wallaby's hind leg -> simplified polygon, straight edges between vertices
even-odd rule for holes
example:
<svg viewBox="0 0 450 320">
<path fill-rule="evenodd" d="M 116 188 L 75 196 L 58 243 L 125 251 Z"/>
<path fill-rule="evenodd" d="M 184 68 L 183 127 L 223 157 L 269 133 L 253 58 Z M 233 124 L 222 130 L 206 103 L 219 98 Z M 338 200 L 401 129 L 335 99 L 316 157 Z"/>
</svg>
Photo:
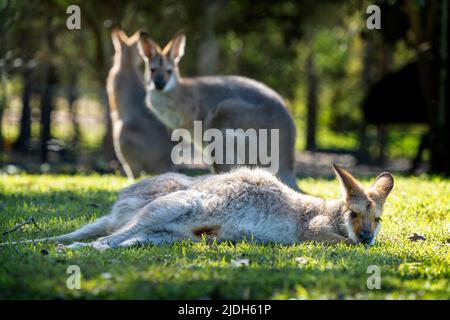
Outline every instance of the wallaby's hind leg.
<svg viewBox="0 0 450 320">
<path fill-rule="evenodd" d="M 37 239 L 31 240 L 24 240 L 13 242 L 9 242 L 1 243 L 0 246 L 22 243 L 49 242 L 59 242 L 64 243 L 71 242 L 91 237 L 97 237 L 106 235 L 108 231 L 108 224 L 107 217 L 105 216 L 89 224 L 84 226 L 79 229 L 69 233 L 57 236 L 46 238 Z"/>
<path fill-rule="evenodd" d="M 149 233 L 142 232 L 131 236 L 118 244 L 115 244 L 118 242 L 113 242 L 110 244 L 105 238 L 92 242 L 85 243 L 81 242 L 75 242 L 70 245 L 66 246 L 66 248 L 72 249 L 76 250 L 85 247 L 91 247 L 95 249 L 102 250 L 114 248 L 124 248 L 139 247 L 147 244 L 151 244 L 158 245 L 163 243 L 168 244 L 172 243 L 180 238 L 165 232 L 161 232 Z"/>
<path fill-rule="evenodd" d="M 77 250 L 75 249 L 79 249 L 83 247 L 92 247 L 96 249 L 101 250 L 109 249 L 110 247 L 106 244 L 102 242 L 96 241 L 92 242 L 75 242 L 65 247 L 67 248 Z"/>
<path fill-rule="evenodd" d="M 129 230 L 124 231 L 124 232 L 104 237 L 92 242 L 75 242 L 70 245 L 66 246 L 66 248 L 73 249 L 77 249 L 85 247 L 90 247 L 101 250 L 117 248 L 121 247 L 125 248 L 150 244 L 162 244 L 164 243 L 169 244 L 182 239 L 186 239 L 189 237 L 182 234 L 177 234 L 177 232 L 172 232 L 167 230 L 161 231 L 142 231 L 131 235 Z M 134 228 L 130 229 L 134 231 Z"/>
<path fill-rule="evenodd" d="M 107 217 L 102 217 L 93 222 L 86 225 L 77 230 L 70 233 L 46 239 L 46 240 L 51 241 L 55 241 L 65 243 L 72 241 L 80 240 L 91 237 L 97 237 L 106 235 L 108 231 L 108 224 Z"/>
<path fill-rule="evenodd" d="M 131 164 L 126 160 L 123 153 L 121 149 L 121 145 L 118 141 L 114 143 L 114 147 L 116 155 L 120 163 L 125 174 L 129 180 L 132 180 L 136 178 L 139 174 L 138 170 L 135 169 L 137 168 L 132 168 Z"/>
<path fill-rule="evenodd" d="M 129 247 L 140 246 L 148 244 L 152 244 L 156 245 L 165 243 L 166 244 L 172 243 L 181 238 L 176 236 L 170 233 L 164 232 L 156 232 L 154 233 L 140 233 L 136 235 L 132 236 L 128 239 L 120 243 L 117 247 Z"/>
<path fill-rule="evenodd" d="M 67 247 L 76 249 L 80 247 L 89 246 L 99 249 L 116 248 L 120 246 L 124 242 L 124 246 L 132 242 L 132 239 L 136 238 L 141 239 L 142 243 L 170 243 L 177 240 L 190 238 L 188 234 L 184 234 L 183 228 L 176 226 L 183 226 L 183 219 L 188 219 L 192 215 L 196 215 L 196 211 L 201 207 L 198 203 L 198 193 L 191 191 L 180 190 L 156 199 L 141 209 L 136 215 L 132 223 L 117 231 L 112 234 L 99 239 L 93 242 L 84 244 L 76 243 Z"/>
<path fill-rule="evenodd" d="M 123 165 L 124 169 L 124 172 L 128 170 L 127 175 L 129 179 L 136 179 L 143 175 L 142 174 L 144 170 L 144 166 L 140 162 L 135 159 L 132 159 L 128 154 L 128 158 L 124 157 L 126 162 L 127 163 Z M 125 171 L 125 167 L 129 167 L 126 169 Z"/>
<path fill-rule="evenodd" d="M 117 246 L 121 247 L 128 247 L 141 246 L 147 243 L 148 243 L 148 235 L 144 233 L 139 233 L 141 234 L 135 235 L 126 240 L 122 242 Z"/>
</svg>

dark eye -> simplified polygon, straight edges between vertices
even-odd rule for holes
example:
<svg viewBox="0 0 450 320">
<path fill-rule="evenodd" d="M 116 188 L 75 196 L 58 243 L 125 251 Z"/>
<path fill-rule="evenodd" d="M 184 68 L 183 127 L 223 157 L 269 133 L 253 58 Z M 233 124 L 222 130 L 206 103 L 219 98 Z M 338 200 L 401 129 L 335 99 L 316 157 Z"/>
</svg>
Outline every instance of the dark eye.
<svg viewBox="0 0 450 320">
<path fill-rule="evenodd" d="M 150 68 L 151 73 L 153 73 L 157 70 L 155 68 Z"/>
<path fill-rule="evenodd" d="M 356 213 L 352 211 L 350 211 L 350 217 L 354 219 L 355 218 L 357 217 L 357 213 Z"/>
<path fill-rule="evenodd" d="M 172 74 L 172 70 L 170 69 L 167 70 L 168 75 L 171 75 Z"/>
<path fill-rule="evenodd" d="M 379 223 L 383 221 L 382 220 L 380 217 L 376 217 L 375 220 L 375 222 Z"/>
</svg>

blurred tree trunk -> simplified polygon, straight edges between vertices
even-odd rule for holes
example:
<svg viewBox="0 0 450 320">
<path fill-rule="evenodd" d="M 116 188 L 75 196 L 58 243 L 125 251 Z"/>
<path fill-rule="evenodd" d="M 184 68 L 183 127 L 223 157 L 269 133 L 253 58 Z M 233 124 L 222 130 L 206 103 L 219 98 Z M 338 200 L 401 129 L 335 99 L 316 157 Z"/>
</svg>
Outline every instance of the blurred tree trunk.
<svg viewBox="0 0 450 320">
<path fill-rule="evenodd" d="M 422 87 L 426 99 L 428 111 L 430 128 L 430 172 L 440 174 L 450 175 L 450 110 L 448 96 L 449 81 L 448 74 L 448 0 L 426 2 L 421 11 L 412 3 L 408 3 L 407 9 L 411 20 L 411 27 L 415 36 L 415 44 L 419 52 L 419 69 Z"/>
<path fill-rule="evenodd" d="M 425 92 L 429 102 L 430 120 L 430 140 L 431 162 L 430 171 L 433 173 L 450 175 L 450 111 L 448 97 L 449 82 L 448 75 L 448 0 L 434 1 L 432 7 L 432 26 L 430 32 L 430 38 L 432 54 L 433 58 L 432 61 L 421 59 L 425 79 L 428 79 Z"/>
<path fill-rule="evenodd" d="M 315 150 L 317 146 L 316 145 L 316 131 L 317 119 L 318 97 L 318 78 L 315 66 L 314 57 L 313 52 L 310 52 L 307 58 L 306 63 L 306 69 L 308 90 L 307 95 L 307 121 L 306 144 L 306 150 Z"/>
<path fill-rule="evenodd" d="M 106 130 L 105 134 L 103 138 L 102 147 L 102 153 L 105 161 L 109 163 L 116 160 L 116 157 L 113 144 L 112 121 L 110 114 L 110 108 L 108 100 L 105 94 L 103 94 L 101 98 L 101 100 L 106 110 L 105 114 Z"/>
<path fill-rule="evenodd" d="M 4 110 L 6 109 L 6 103 L 7 105 L 6 98 L 6 87 L 2 70 L 0 70 L 0 151 L 2 151 L 4 146 L 3 133 L 3 129 L 2 122 Z"/>
<path fill-rule="evenodd" d="M 6 30 L 11 26 L 12 22 L 11 5 L 11 1 L 3 0 L 0 7 L 0 61 L 3 61 L 0 64 L 0 151 L 2 151 L 4 146 L 2 121 L 4 112 L 6 108 L 7 101 L 6 96 L 6 92 L 5 73 L 6 63 L 4 54 L 6 53 L 5 40 Z"/>
<path fill-rule="evenodd" d="M 101 88 L 101 92 L 99 96 L 105 111 L 104 115 L 106 128 L 101 147 L 103 160 L 108 163 L 117 159 L 116 158 L 113 144 L 112 125 L 112 120 L 110 114 L 110 109 L 106 93 L 106 79 L 108 72 L 108 68 L 109 64 L 106 57 L 104 39 L 102 30 L 103 26 L 102 21 L 99 22 L 97 17 L 93 16 L 91 12 L 87 12 L 84 16 L 88 25 L 91 29 L 94 41 L 94 47 L 95 47 L 93 60 L 90 62 L 93 68 L 95 77 Z M 120 15 L 114 11 L 109 17 L 118 17 L 113 21 L 120 21 L 119 17 Z"/>
<path fill-rule="evenodd" d="M 371 38 L 368 33 L 362 34 L 362 35 L 364 43 L 362 62 L 363 67 L 362 71 L 361 80 L 361 86 L 365 95 L 367 95 L 369 88 L 374 84 L 375 80 L 373 69 L 373 65 L 375 49 L 372 36 Z M 359 161 L 366 162 L 370 160 L 369 150 L 367 142 L 367 125 L 366 121 L 363 116 L 359 134 Z M 362 108 L 362 102 L 361 104 L 361 110 Z"/>
<path fill-rule="evenodd" d="M 20 121 L 19 135 L 15 142 L 14 141 L 13 149 L 20 152 L 25 153 L 29 150 L 30 145 L 31 133 L 31 104 L 30 106 L 32 91 L 32 82 L 31 75 L 32 71 L 27 67 L 25 62 L 24 66 L 23 75 L 22 105 L 22 109 Z"/>
<path fill-rule="evenodd" d="M 387 139 L 387 134 L 386 125 L 382 124 L 377 126 L 377 134 L 378 154 L 376 160 L 379 165 L 384 165 L 386 158 L 385 154 L 385 150 Z M 391 71 L 393 62 L 393 54 L 394 48 L 388 43 L 383 43 L 382 55 L 381 78 Z"/>
<path fill-rule="evenodd" d="M 50 63 L 46 68 L 46 70 L 44 89 L 42 93 L 40 102 L 41 108 L 41 117 L 40 144 L 41 162 L 43 163 L 48 162 L 48 143 L 51 138 L 51 115 L 53 108 L 53 101 L 54 91 L 57 85 L 57 79 L 55 67 Z"/>
<path fill-rule="evenodd" d="M 209 75 L 214 74 L 217 70 L 219 55 L 219 46 L 214 32 L 218 14 L 222 8 L 223 0 L 211 0 L 213 1 L 208 1 L 205 7 L 204 17 L 203 32 L 204 35 L 202 41 L 200 42 L 197 63 L 197 73 L 201 75 Z"/>
<path fill-rule="evenodd" d="M 72 147 L 77 148 L 79 144 L 80 140 L 80 128 L 77 116 L 77 112 L 75 103 L 78 98 L 78 92 L 77 88 L 78 80 L 77 73 L 72 70 L 69 75 L 67 93 L 68 108 L 73 129 Z"/>
<path fill-rule="evenodd" d="M 48 52 L 47 59 L 45 62 L 44 81 L 44 86 L 41 94 L 40 105 L 41 109 L 40 134 L 40 155 L 42 163 L 48 162 L 48 143 L 51 138 L 51 115 L 53 108 L 53 98 L 57 87 L 58 81 L 56 69 L 52 60 L 51 62 L 51 53 L 55 52 L 55 33 L 51 30 L 46 30 L 45 39 L 47 43 L 47 48 Z M 48 25 L 50 25 L 51 18 L 48 18 Z"/>
</svg>

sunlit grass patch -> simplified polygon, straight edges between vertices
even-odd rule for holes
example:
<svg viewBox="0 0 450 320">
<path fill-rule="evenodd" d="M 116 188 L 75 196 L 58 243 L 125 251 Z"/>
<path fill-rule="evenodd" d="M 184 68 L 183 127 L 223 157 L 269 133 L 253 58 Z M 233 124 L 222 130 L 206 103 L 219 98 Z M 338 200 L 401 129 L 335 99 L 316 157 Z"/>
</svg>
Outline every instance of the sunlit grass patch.
<svg viewBox="0 0 450 320">
<path fill-rule="evenodd" d="M 186 241 L 171 245 L 153 246 L 131 249 L 119 249 L 100 252 L 87 248 L 78 251 L 60 250 L 54 244 L 26 245 L 0 248 L 0 298 L 162 298 L 220 298 L 317 299 L 357 298 L 386 299 L 450 298 L 450 181 L 437 177 L 424 176 L 416 178 L 396 177 L 395 187 L 386 204 L 382 230 L 376 244 L 372 247 L 339 245 L 327 246 L 317 243 L 304 243 L 291 246 L 254 244 L 250 240 L 235 244 L 203 241 L 198 243 Z M 31 216 L 35 217 L 40 230 L 29 224 L 6 239 L 26 239 L 59 234 L 73 230 L 107 213 L 117 196 L 117 191 L 129 183 L 126 179 L 114 176 L 99 176 L 1 175 L 0 180 L 0 230 L 9 229 Z M 301 179 L 298 183 L 304 190 L 317 195 L 329 197 L 339 196 L 338 182 L 321 179 Z M 65 284 L 69 276 L 66 269 L 71 265 L 80 266 L 81 274 L 81 290 L 69 290 Z M 367 288 L 368 268 L 372 265 L 378 266 L 381 274 L 381 288 L 372 290 Z M 408 238 L 415 233 L 425 236 L 425 240 L 412 241 Z M 370 180 L 362 180 L 365 185 L 370 185 Z"/>
</svg>

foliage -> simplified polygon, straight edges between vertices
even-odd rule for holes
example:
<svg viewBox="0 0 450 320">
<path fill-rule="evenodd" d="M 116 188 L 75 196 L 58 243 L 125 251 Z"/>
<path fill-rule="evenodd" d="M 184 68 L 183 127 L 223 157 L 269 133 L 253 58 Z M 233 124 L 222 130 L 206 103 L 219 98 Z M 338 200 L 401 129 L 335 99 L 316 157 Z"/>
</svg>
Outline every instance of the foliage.
<svg viewBox="0 0 450 320">
<path fill-rule="evenodd" d="M 24 67 L 33 68 L 33 91 L 38 94 L 43 85 L 45 65 L 50 62 L 56 66 L 59 84 L 55 91 L 59 98 L 67 99 L 67 88 L 76 85 L 80 100 L 77 110 L 88 100 L 93 100 L 101 113 L 107 112 L 105 85 L 106 76 L 111 63 L 112 47 L 109 33 L 112 26 L 118 24 L 129 34 L 141 29 L 146 29 L 154 40 L 164 45 L 178 29 L 184 29 L 187 35 L 187 48 L 180 67 L 183 75 L 192 76 L 203 74 L 200 66 L 204 58 L 202 48 L 213 36 L 218 56 L 216 62 L 209 66 L 212 74 L 238 74 L 253 78 L 269 85 L 285 98 L 298 126 L 298 147 L 302 150 L 306 124 L 306 100 L 308 84 L 305 63 L 309 53 L 314 53 L 318 78 L 318 113 L 317 126 L 319 130 L 317 139 L 319 148 L 357 150 L 362 119 L 360 105 L 368 84 L 364 82 L 363 72 L 366 67 L 373 73 L 372 80 L 380 78 L 383 55 L 383 35 L 376 31 L 366 31 L 365 24 L 367 1 L 300 1 L 284 0 L 275 4 L 271 1 L 246 2 L 217 0 L 183 1 L 166 0 L 156 1 L 84 1 L 47 0 L 25 3 L 13 1 L 14 21 L 5 34 L 1 49 L 5 52 L 7 71 L 8 115 L 14 110 L 12 101 L 20 99 Z M 396 69 L 415 58 L 415 52 L 405 38 L 392 45 L 393 54 L 392 68 Z M 82 18 L 81 30 L 68 30 L 65 25 L 66 9 L 69 4 L 80 5 Z M 6 122 L 3 131 L 8 144 L 12 144 L 18 131 L 15 127 L 18 123 Z M 63 124 L 66 133 L 53 128 L 53 137 L 70 142 L 74 131 L 69 124 Z M 399 150 L 388 145 L 388 156 L 412 157 L 416 149 L 403 148 Z M 367 67 L 364 60 L 365 48 L 369 43 L 373 44 L 372 58 Z M 50 32 L 55 38 L 54 50 L 46 49 L 44 38 Z M 33 122 L 38 122 L 39 105 L 32 102 Z M 110 134 L 105 128 L 105 122 L 101 120 L 94 132 Z M 405 134 L 411 133 L 411 145 L 419 145 L 419 136 L 406 129 Z M 81 127 L 81 138 L 93 135 Z M 397 145 L 403 145 L 401 134 L 399 140 L 392 141 Z M 37 130 L 32 130 L 32 136 L 36 137 Z M 393 131 L 392 137 L 400 136 Z"/>
</svg>

